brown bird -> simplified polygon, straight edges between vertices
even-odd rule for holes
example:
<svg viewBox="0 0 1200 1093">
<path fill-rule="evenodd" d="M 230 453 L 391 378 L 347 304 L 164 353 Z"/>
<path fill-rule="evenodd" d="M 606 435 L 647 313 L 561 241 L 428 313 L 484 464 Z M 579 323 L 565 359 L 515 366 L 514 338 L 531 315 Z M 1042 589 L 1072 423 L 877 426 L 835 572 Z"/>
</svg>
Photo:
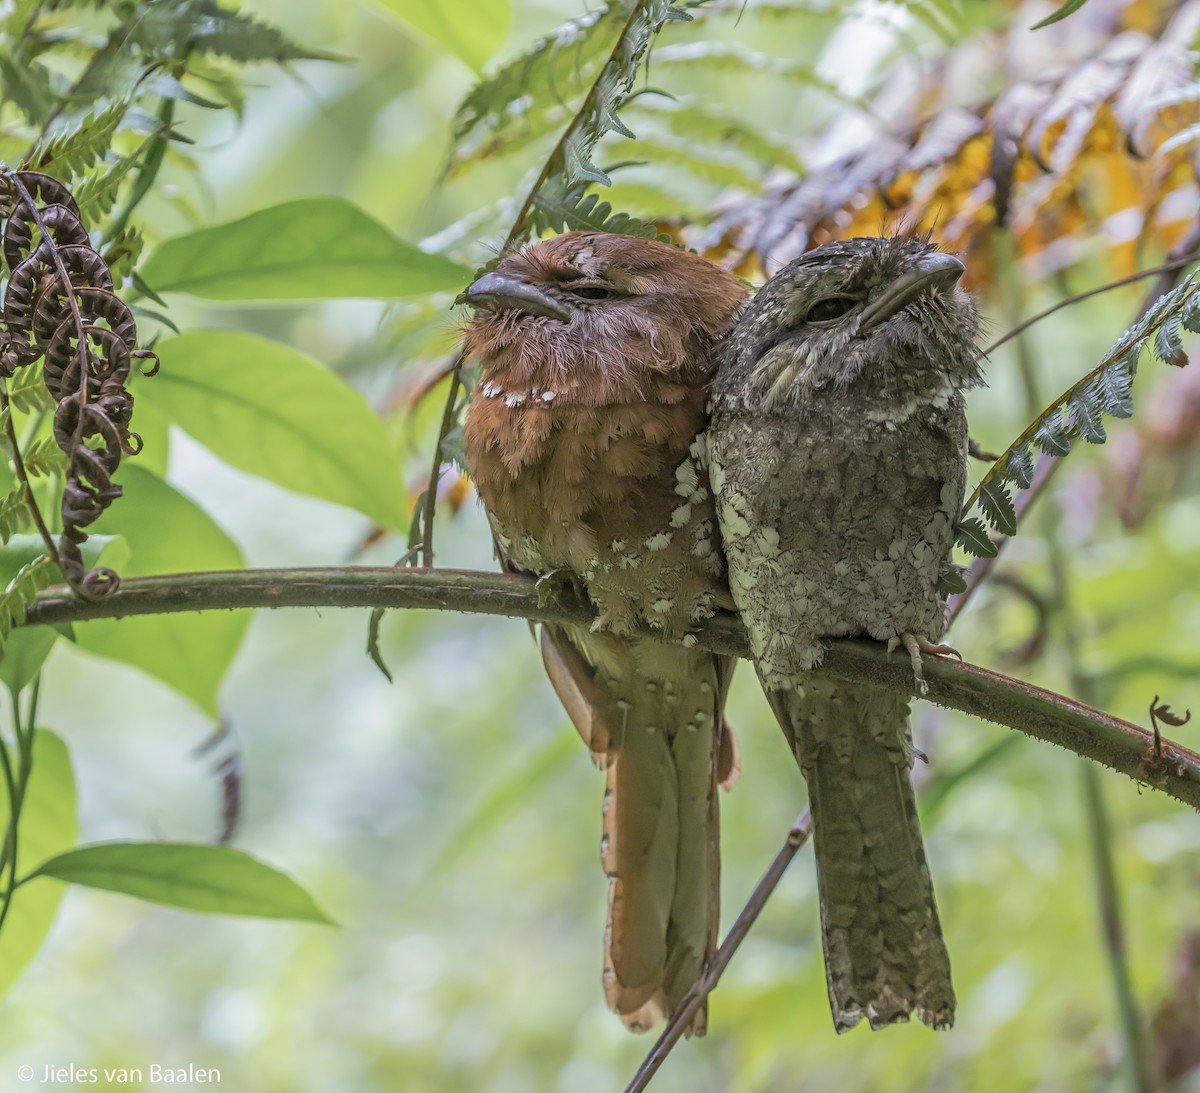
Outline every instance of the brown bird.
<svg viewBox="0 0 1200 1093">
<path fill-rule="evenodd" d="M 827 978 L 835 1028 L 844 1032 L 865 1016 L 874 1029 L 916 1014 L 936 1029 L 952 1025 L 955 999 L 909 774 L 914 758 L 906 698 L 876 688 L 821 679 L 809 672 L 823 657 L 822 637 L 867 636 L 905 646 L 920 680 L 920 654 L 953 652 L 935 643 L 944 630 L 944 598 L 938 584 L 950 561 L 965 484 L 967 436 L 962 390 L 981 381 L 975 346 L 979 318 L 970 297 L 958 286 L 963 264 L 919 238 L 860 238 L 818 247 L 787 266 L 758 293 L 727 342 L 714 388 L 708 453 L 734 598 L 746 626 L 758 675 L 809 785 Z"/>
<path fill-rule="evenodd" d="M 736 755 L 722 713 L 732 662 L 687 645 L 686 631 L 721 607 L 732 607 L 725 582 L 713 500 L 697 464 L 717 346 L 746 294 L 740 282 L 694 254 L 642 238 L 574 231 L 506 255 L 463 294 L 476 313 L 466 330 L 466 349 L 483 367 L 464 425 L 467 465 L 488 514 L 502 563 L 507 569 L 570 582 L 589 597 L 600 613 L 594 626 L 543 626 L 540 647 L 548 675 L 570 718 L 607 776 L 601 857 L 610 881 L 603 982 L 607 1001 L 631 1029 L 644 1030 L 671 1013 L 706 968 L 716 940 L 719 866 L 717 787 L 736 777 Z M 638 633 L 639 624 L 661 631 L 662 641 Z M 702 1034 L 706 1017 L 700 1012 L 690 1030 Z"/>
</svg>

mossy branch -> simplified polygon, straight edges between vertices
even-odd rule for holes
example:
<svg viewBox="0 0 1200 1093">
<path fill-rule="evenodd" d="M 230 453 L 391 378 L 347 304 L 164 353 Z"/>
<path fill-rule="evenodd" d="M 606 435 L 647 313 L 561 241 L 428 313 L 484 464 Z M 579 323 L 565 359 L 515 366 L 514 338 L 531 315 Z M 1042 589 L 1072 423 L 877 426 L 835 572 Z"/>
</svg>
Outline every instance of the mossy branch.
<svg viewBox="0 0 1200 1093">
<path fill-rule="evenodd" d="M 596 616 L 588 602 L 563 592 L 540 604 L 534 581 L 524 577 L 442 569 L 367 567 L 268 569 L 175 574 L 124 579 L 118 592 L 99 602 L 84 602 L 61 585 L 44 590 L 28 609 L 25 625 L 52 624 L 149 614 L 273 607 L 344 607 L 444 610 L 586 625 Z M 1145 729 L 1051 691 L 971 664 L 928 658 L 925 669 L 929 701 L 1000 724 L 1091 759 L 1200 810 L 1200 754 L 1164 740 L 1157 749 L 1152 734 Z M 915 684 L 907 656 L 887 657 L 881 644 L 864 641 L 832 641 L 820 671 L 853 682 L 864 681 L 915 696 Z M 695 632 L 698 645 L 727 655 L 748 656 L 744 633 L 736 618 L 722 615 Z"/>
</svg>

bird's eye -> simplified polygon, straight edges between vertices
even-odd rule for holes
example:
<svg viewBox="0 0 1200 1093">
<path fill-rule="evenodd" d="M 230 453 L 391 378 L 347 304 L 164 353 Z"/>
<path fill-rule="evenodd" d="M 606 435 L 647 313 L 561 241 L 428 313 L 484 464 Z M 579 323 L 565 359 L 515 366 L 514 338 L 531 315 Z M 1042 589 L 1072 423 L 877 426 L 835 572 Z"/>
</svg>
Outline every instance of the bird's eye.
<svg viewBox="0 0 1200 1093">
<path fill-rule="evenodd" d="M 585 285 L 581 285 L 567 290 L 574 296 L 582 299 L 591 300 L 605 300 L 610 298 L 615 295 L 613 291 L 608 288 L 600 286 Z"/>
<path fill-rule="evenodd" d="M 809 310 L 805 317 L 806 322 L 817 322 L 833 320 L 841 317 L 850 311 L 858 303 L 856 299 L 849 297 L 831 297 L 819 301 Z"/>
</svg>

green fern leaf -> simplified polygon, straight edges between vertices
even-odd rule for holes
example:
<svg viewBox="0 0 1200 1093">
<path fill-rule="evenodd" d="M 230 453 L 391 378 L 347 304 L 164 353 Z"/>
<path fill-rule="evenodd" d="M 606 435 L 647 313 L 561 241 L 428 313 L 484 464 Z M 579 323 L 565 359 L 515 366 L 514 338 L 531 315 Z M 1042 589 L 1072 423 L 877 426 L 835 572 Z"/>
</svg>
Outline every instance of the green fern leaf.
<svg viewBox="0 0 1200 1093">
<path fill-rule="evenodd" d="M 103 160 L 121 123 L 124 119 L 130 105 L 129 98 L 121 98 L 103 108 L 90 113 L 70 126 L 50 135 L 33 147 L 24 160 L 24 166 L 50 175 L 68 183 Z"/>
<path fill-rule="evenodd" d="M 1132 390 L 1133 376 L 1129 361 L 1116 361 L 1113 367 L 1101 373 L 1099 377 L 1100 390 L 1105 413 L 1117 418 L 1130 418 L 1133 413 Z"/>
<path fill-rule="evenodd" d="M 1069 454 L 1071 447 L 1071 441 L 1062 411 L 1056 407 L 1040 422 L 1034 440 L 1039 449 L 1047 455 L 1060 457 Z"/>
<path fill-rule="evenodd" d="M 998 478 L 981 484 L 979 495 L 979 504 L 989 523 L 1003 534 L 1013 536 L 1016 532 L 1016 517 L 1013 501 L 1005 485 Z"/>
<path fill-rule="evenodd" d="M 965 592 L 967 587 L 964 577 L 964 570 L 962 566 L 950 564 L 946 566 L 940 573 L 936 588 L 937 593 L 942 596 L 946 596 Z"/>
<path fill-rule="evenodd" d="M 45 554 L 21 567 L 0 595 L 0 641 L 5 641 L 12 628 L 22 624 L 25 620 L 27 608 L 35 599 L 38 591 L 50 584 L 53 560 Z"/>
<path fill-rule="evenodd" d="M 536 41 L 526 52 L 474 87 L 461 103 L 453 121 L 452 145 L 444 175 L 449 178 L 472 164 L 509 150 L 516 141 L 523 143 L 547 133 L 553 123 L 565 116 L 565 104 L 582 96 L 598 70 L 602 56 L 619 34 L 623 15 L 619 4 L 568 21 L 554 32 Z"/>
<path fill-rule="evenodd" d="M 1200 333 L 1200 294 L 1190 298 L 1181 312 L 1181 320 L 1184 328 L 1193 333 Z"/>
<path fill-rule="evenodd" d="M 1068 401 L 1072 431 L 1081 436 L 1089 443 L 1102 444 L 1106 441 L 1106 433 L 1102 419 L 1102 413 L 1097 400 L 1089 386 L 1073 392 Z"/>
<path fill-rule="evenodd" d="M 1030 447 L 1027 443 L 1016 446 L 1010 452 L 1005 467 L 1005 476 L 1022 489 L 1028 488 L 1032 483 L 1034 471 L 1034 461 Z"/>
<path fill-rule="evenodd" d="M 44 410 L 53 410 L 56 405 L 53 397 L 44 384 L 41 367 L 27 367 L 19 370 L 8 382 L 8 394 L 11 405 L 20 412 L 29 415 Z"/>
<path fill-rule="evenodd" d="M 997 548 L 990 538 L 984 524 L 978 518 L 969 518 L 960 521 L 955 530 L 956 541 L 965 551 L 976 557 L 991 557 L 997 555 Z"/>
<path fill-rule="evenodd" d="M 148 138 L 134 151 L 99 166 L 74 189 L 77 204 L 86 223 L 94 223 L 106 216 L 116 202 L 120 186 L 130 172 L 138 163 L 155 138 Z"/>
<path fill-rule="evenodd" d="M 658 234 L 655 228 L 625 213 L 613 213 L 612 206 L 594 194 L 585 196 L 583 187 L 578 186 L 568 190 L 559 185 L 552 184 L 543 188 L 535 198 L 538 221 L 547 229 L 556 233 L 577 230 L 593 230 L 649 238 L 653 238 Z"/>
<path fill-rule="evenodd" d="M 0 545 L 7 544 L 12 536 L 26 529 L 32 522 L 30 509 L 28 488 L 23 483 L 0 500 Z"/>
<path fill-rule="evenodd" d="M 1159 327 L 1152 342 L 1154 355 L 1159 360 L 1169 364 L 1175 363 L 1183 351 L 1181 334 L 1182 314 L 1176 313 L 1169 316 Z"/>
<path fill-rule="evenodd" d="M 53 436 L 46 436 L 30 445 L 21 457 L 28 475 L 45 477 L 54 474 L 61 474 L 67 467 L 67 456 L 59 447 Z"/>
</svg>

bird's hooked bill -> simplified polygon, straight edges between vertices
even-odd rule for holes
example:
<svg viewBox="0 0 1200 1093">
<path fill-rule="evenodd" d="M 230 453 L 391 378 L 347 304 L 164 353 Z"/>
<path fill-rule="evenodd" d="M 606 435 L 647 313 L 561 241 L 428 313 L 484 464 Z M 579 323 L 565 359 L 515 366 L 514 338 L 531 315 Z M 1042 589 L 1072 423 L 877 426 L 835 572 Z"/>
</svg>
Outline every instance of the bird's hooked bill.
<svg viewBox="0 0 1200 1093">
<path fill-rule="evenodd" d="M 462 298 L 469 306 L 494 310 L 513 309 L 532 316 L 545 317 L 566 321 L 572 317 L 569 310 L 538 287 L 518 278 L 492 271 L 483 275 L 467 288 Z"/>
<path fill-rule="evenodd" d="M 952 255 L 937 251 L 932 251 L 914 260 L 907 271 L 883 287 L 878 296 L 868 301 L 860 316 L 858 329 L 860 333 L 878 325 L 890 318 L 927 291 L 942 291 L 950 288 L 959 280 L 965 271 L 963 263 Z"/>
</svg>

